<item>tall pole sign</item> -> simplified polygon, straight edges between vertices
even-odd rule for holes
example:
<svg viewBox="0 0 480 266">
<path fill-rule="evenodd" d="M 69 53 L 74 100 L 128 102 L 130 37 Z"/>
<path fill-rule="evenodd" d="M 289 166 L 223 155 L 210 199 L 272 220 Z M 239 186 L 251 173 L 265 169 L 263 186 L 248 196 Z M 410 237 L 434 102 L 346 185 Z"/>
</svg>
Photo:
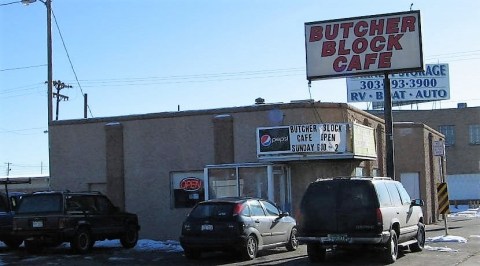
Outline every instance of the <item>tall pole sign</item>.
<svg viewBox="0 0 480 266">
<path fill-rule="evenodd" d="M 331 78 L 358 76 L 376 74 L 385 76 L 384 84 L 385 128 L 387 163 L 387 175 L 395 179 L 394 162 L 392 107 L 389 74 L 393 73 L 418 71 L 423 70 L 423 58 L 421 36 L 421 30 L 420 11 L 409 11 L 396 13 L 312 22 L 305 23 L 306 68 L 308 81 Z"/>
</svg>

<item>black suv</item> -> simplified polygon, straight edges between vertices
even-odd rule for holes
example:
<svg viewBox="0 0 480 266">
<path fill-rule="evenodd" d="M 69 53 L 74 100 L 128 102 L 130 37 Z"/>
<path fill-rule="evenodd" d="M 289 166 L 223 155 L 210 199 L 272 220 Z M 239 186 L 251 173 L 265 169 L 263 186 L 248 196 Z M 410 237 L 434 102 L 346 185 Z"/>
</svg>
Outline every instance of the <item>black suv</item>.
<svg viewBox="0 0 480 266">
<path fill-rule="evenodd" d="M 38 192 L 22 196 L 18 204 L 13 223 L 14 236 L 23 238 L 26 249 L 30 252 L 39 252 L 44 246 L 56 246 L 64 242 L 70 242 L 71 249 L 82 254 L 89 252 L 96 240 L 119 239 L 123 247 L 132 248 L 137 244 L 139 228 L 137 214 L 123 212 L 113 205 L 107 197 L 98 192 L 58 192 Z"/>
<path fill-rule="evenodd" d="M 198 203 L 192 210 L 183 224 L 180 238 L 180 242 L 185 255 L 189 259 L 194 259 L 200 257 L 202 251 L 239 251 L 243 259 L 255 259 L 258 250 L 283 246 L 290 251 L 296 250 L 298 246 L 298 242 L 296 239 L 296 222 L 287 212 L 283 212 L 272 203 L 266 200 L 255 198 L 232 197 L 234 198 L 223 198 L 210 200 Z"/>
<path fill-rule="evenodd" d="M 411 200 L 401 183 L 388 178 L 351 178 L 319 179 L 309 185 L 301 201 L 300 212 L 297 217 L 298 225 L 298 240 L 307 244 L 308 257 L 313 262 L 325 260 L 327 249 L 338 249 L 355 247 L 360 248 L 376 248 L 381 250 L 384 255 L 385 262 L 392 263 L 396 261 L 400 244 L 404 247 L 409 246 L 411 251 L 422 251 L 425 241 L 425 229 L 422 210 L 423 200 Z"/>
</svg>

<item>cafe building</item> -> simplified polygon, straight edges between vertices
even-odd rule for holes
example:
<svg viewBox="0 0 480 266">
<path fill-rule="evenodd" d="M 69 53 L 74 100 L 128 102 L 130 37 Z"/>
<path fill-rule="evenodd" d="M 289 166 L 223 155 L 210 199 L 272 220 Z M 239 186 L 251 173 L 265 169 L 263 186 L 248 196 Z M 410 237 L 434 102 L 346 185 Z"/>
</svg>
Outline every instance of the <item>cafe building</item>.
<svg viewBox="0 0 480 266">
<path fill-rule="evenodd" d="M 246 196 L 267 198 L 294 216 L 304 191 L 309 183 L 319 178 L 342 176 L 386 176 L 384 120 L 378 117 L 344 103 L 324 103 L 311 100 L 269 104 L 259 98 L 254 105 L 239 107 L 158 113 L 86 119 L 56 121 L 49 127 L 50 140 L 50 187 L 54 190 L 87 191 L 99 191 L 104 193 L 120 208 L 138 215 L 141 228 L 140 237 L 159 240 L 178 239 L 182 222 L 195 203 L 207 199 L 229 196 Z M 419 189 L 421 198 L 425 187 L 431 188 L 430 176 L 422 176 Z M 409 149 L 408 145 L 399 149 Z"/>
</svg>

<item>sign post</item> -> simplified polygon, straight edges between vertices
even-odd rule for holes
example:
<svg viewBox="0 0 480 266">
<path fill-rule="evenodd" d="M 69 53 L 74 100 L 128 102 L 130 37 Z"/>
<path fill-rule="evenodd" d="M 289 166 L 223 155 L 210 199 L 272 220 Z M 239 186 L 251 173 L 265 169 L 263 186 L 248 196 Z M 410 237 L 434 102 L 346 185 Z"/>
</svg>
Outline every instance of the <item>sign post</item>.
<svg viewBox="0 0 480 266">
<path fill-rule="evenodd" d="M 394 152 L 394 145 L 393 128 L 392 105 L 391 92 L 389 74 L 387 71 L 384 75 L 385 76 L 384 81 L 384 109 L 385 125 L 386 147 L 386 164 L 387 176 L 392 178 L 392 179 L 396 180 L 395 175 Z"/>
<path fill-rule="evenodd" d="M 446 214 L 450 213 L 449 207 L 450 203 L 449 202 L 447 185 L 443 169 L 443 162 L 445 155 L 445 141 L 434 141 L 432 149 L 433 149 L 433 155 L 439 157 L 440 163 L 440 167 L 441 183 L 437 185 L 437 193 L 439 209 L 439 213 L 441 213 L 444 221 L 445 229 L 445 235 L 448 235 L 448 231 L 447 218 Z"/>
</svg>

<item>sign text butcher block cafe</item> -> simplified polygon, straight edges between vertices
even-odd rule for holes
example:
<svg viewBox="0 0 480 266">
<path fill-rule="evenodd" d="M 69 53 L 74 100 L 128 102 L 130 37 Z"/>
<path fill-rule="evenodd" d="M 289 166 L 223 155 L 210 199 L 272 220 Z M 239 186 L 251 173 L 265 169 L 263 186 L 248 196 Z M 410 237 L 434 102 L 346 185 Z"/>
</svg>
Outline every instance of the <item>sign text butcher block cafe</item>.
<svg viewBox="0 0 480 266">
<path fill-rule="evenodd" d="M 412 71 L 420 71 L 423 67 L 423 60 L 421 38 L 420 11 L 411 11 L 407 12 L 394 13 L 370 16 L 305 23 L 305 34 L 307 69 L 307 79 L 312 80 L 333 77 L 363 75 L 371 73 L 383 73 L 387 71 L 395 72 Z"/>
</svg>

